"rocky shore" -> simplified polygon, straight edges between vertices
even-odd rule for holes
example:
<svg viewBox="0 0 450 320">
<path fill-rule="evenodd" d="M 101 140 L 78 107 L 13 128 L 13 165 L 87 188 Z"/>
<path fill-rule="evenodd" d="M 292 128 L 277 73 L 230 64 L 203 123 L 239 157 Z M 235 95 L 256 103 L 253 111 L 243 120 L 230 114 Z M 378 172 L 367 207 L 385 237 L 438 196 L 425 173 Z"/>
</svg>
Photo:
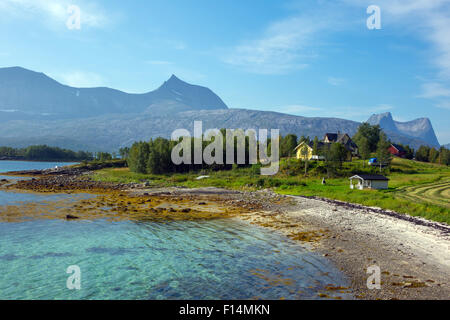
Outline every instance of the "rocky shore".
<svg viewBox="0 0 450 320">
<path fill-rule="evenodd" d="M 338 201 L 292 196 L 294 204 L 280 213 L 268 213 L 256 215 L 249 214 L 244 217 L 256 224 L 276 229 L 290 237 L 307 243 L 316 251 L 331 260 L 348 276 L 352 283 L 352 288 L 357 298 L 364 299 L 450 299 L 450 226 L 375 208 L 371 208 Z M 379 266 L 381 274 L 381 290 L 367 288 L 368 270 L 372 266 Z"/>
<path fill-rule="evenodd" d="M 90 180 L 91 171 L 84 169 L 62 168 L 50 170 L 14 173 L 33 177 L 13 184 L 4 184 L 2 188 L 26 190 L 36 192 L 93 193 L 100 195 L 94 199 L 84 200 L 76 204 L 71 210 L 55 211 L 55 215 L 66 219 L 68 215 L 74 219 L 90 219 L 98 217 L 118 219 L 202 219 L 232 217 L 243 219 L 255 224 L 281 232 L 329 259 L 346 274 L 351 283 L 351 290 L 358 299 L 450 299 L 450 226 L 385 210 L 326 199 L 286 196 L 279 195 L 269 190 L 250 192 L 233 191 L 215 188 L 151 188 L 148 183 L 117 184 Z M 368 289 L 367 282 L 369 275 L 367 271 L 370 266 L 379 266 L 381 273 L 381 289 Z M 23 213 L 23 207 L 15 213 L 10 208 L 11 216 Z M 28 208 L 30 212 L 37 208 Z M 113 208 L 107 211 L 104 207 Z"/>
</svg>

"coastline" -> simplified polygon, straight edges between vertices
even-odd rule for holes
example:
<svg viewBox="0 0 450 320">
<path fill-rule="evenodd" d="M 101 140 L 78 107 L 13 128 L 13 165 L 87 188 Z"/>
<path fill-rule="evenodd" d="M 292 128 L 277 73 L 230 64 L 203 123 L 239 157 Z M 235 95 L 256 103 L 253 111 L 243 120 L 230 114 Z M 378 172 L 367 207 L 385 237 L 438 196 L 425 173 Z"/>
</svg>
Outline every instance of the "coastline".
<svg viewBox="0 0 450 320">
<path fill-rule="evenodd" d="M 262 190 L 254 192 L 244 192 L 215 188 L 150 188 L 144 184 L 120 184 L 91 181 L 89 178 L 90 170 L 68 169 L 46 171 L 35 175 L 36 179 L 22 181 L 4 187 L 11 189 L 19 189 L 41 192 L 58 192 L 79 193 L 84 192 L 106 194 L 113 192 L 141 199 L 146 198 L 162 197 L 168 201 L 177 201 L 181 199 L 187 201 L 211 201 L 233 209 L 231 214 L 210 215 L 208 218 L 231 216 L 283 233 L 290 238 L 301 242 L 333 262 L 350 279 L 352 292 L 358 299 L 450 299 L 450 227 L 446 225 L 379 209 L 350 204 L 332 200 L 280 195 L 268 190 Z M 367 266 L 378 265 L 381 270 L 381 290 L 368 290 L 366 283 L 368 277 Z M 197 213 L 194 209 L 189 215 L 180 218 L 191 217 Z"/>
<path fill-rule="evenodd" d="M 270 215 L 246 216 L 252 222 L 281 231 L 287 235 L 298 234 L 300 239 L 310 243 L 313 249 L 329 259 L 350 278 L 355 296 L 360 299 L 450 299 L 450 226 L 432 222 L 428 226 L 423 219 L 411 217 L 401 219 L 381 210 L 377 212 L 374 208 L 365 207 L 354 208 L 350 203 L 347 207 L 328 201 L 290 196 L 296 203 L 280 214 Z M 381 273 L 381 290 L 367 288 L 367 268 L 374 265 L 379 266 Z"/>
</svg>

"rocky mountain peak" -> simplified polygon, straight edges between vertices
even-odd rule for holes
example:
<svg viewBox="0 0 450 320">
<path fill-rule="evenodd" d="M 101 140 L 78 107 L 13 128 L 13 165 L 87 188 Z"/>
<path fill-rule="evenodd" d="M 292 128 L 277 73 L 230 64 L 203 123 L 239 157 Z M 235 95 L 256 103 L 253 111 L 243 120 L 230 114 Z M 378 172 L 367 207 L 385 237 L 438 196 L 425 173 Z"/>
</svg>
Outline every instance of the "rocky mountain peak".
<svg viewBox="0 0 450 320">
<path fill-rule="evenodd" d="M 436 136 L 430 120 L 427 118 L 420 118 L 405 122 L 395 121 L 392 116 L 391 112 L 385 112 L 387 113 L 375 114 L 370 117 L 367 122 L 372 125 L 380 125 L 381 128 L 388 133 L 400 134 L 406 136 L 420 139 L 428 143 L 430 146 L 439 147 L 439 143 Z"/>
<path fill-rule="evenodd" d="M 160 88 L 173 89 L 183 87 L 189 87 L 193 85 L 191 85 L 177 77 L 176 75 L 172 74 L 170 78 L 164 82 Z"/>
</svg>

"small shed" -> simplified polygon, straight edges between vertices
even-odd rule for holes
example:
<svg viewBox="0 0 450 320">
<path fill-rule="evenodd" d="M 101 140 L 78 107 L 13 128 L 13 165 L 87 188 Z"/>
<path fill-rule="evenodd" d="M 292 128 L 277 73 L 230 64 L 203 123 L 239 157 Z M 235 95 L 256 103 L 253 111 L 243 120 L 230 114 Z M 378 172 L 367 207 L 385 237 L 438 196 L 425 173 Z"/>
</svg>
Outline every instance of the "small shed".
<svg viewBox="0 0 450 320">
<path fill-rule="evenodd" d="M 350 180 L 350 188 L 353 189 L 357 189 L 361 190 L 366 189 L 388 189 L 388 183 L 389 179 L 386 177 L 382 175 L 372 174 L 361 174 L 359 175 L 355 175 L 349 178 Z"/>
</svg>

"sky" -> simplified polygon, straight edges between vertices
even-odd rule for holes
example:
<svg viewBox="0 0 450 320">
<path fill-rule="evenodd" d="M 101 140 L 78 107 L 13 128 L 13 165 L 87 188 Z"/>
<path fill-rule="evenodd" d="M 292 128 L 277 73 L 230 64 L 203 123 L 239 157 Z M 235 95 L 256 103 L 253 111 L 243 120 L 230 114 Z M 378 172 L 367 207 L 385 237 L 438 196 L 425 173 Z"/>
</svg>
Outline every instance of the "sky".
<svg viewBox="0 0 450 320">
<path fill-rule="evenodd" d="M 450 0 L 301 0 L 244 0 L 147 0 L 121 1 L 99 0 L 0 0 L 0 67 L 19 66 L 46 74 L 62 83 L 77 87 L 106 86 L 132 93 L 142 93 L 156 89 L 173 74 L 188 82 L 208 87 L 221 97 L 229 107 L 273 111 L 312 117 L 336 117 L 365 122 L 373 113 L 391 112 L 396 121 L 406 121 L 422 117 L 430 117 L 441 145 L 450 142 Z M 380 11 L 380 28 L 368 29 L 367 21 L 374 13 L 366 11 L 370 5 L 377 5 Z"/>
</svg>

